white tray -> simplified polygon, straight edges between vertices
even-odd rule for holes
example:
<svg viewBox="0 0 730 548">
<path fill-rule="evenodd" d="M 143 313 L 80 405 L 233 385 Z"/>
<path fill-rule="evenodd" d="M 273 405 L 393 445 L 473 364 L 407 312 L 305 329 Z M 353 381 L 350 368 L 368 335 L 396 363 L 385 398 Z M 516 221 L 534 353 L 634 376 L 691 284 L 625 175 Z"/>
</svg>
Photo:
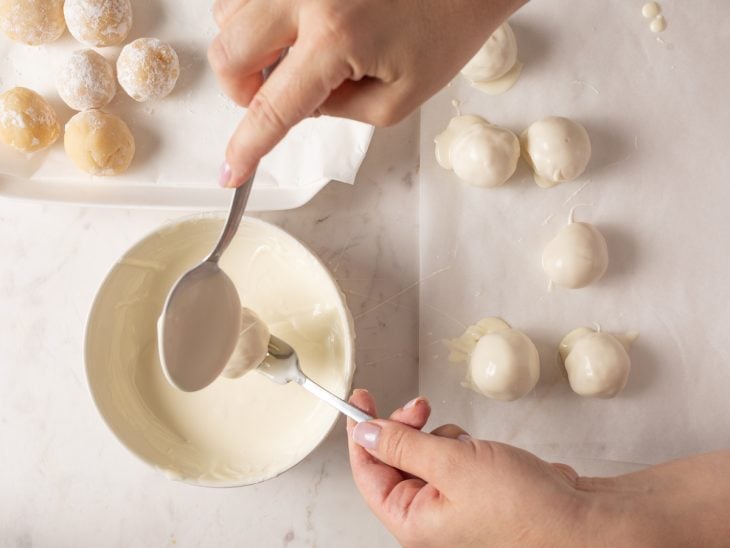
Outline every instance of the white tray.
<svg viewBox="0 0 730 548">
<path fill-rule="evenodd" d="M 228 207 L 231 192 L 217 187 L 218 171 L 229 137 L 245 112 L 224 96 L 206 60 L 206 50 L 216 31 L 208 1 L 180 2 L 176 0 L 159 0 L 145 3 L 135 2 L 135 21 L 128 41 L 144 36 L 156 36 L 174 45 L 180 59 L 181 75 L 174 92 L 164 100 L 140 104 L 132 100 L 120 88 L 111 104 L 104 109 L 123 117 L 135 135 L 137 154 L 129 172 L 117 177 L 95 179 L 77 170 L 65 155 L 61 139 L 46 151 L 27 157 L 0 143 L 0 197 L 106 206 L 172 208 L 203 210 Z M 262 162 L 252 194 L 249 211 L 290 209 L 306 203 L 332 179 L 352 184 L 369 145 L 374 128 L 365 124 L 328 117 L 302 121 Z M 59 41 L 45 46 L 31 47 L 13 42 L 0 33 L 0 92 L 15 86 L 26 86 L 49 98 L 63 124 L 75 113 L 60 101 L 55 88 L 55 73 L 71 52 L 85 47 L 66 33 Z M 120 48 L 101 48 L 99 52 L 115 62 Z"/>
<path fill-rule="evenodd" d="M 59 183 L 43 183 L 0 175 L 0 197 L 33 201 L 58 202 L 77 205 L 107 207 L 169 209 L 199 211 L 208 211 L 228 208 L 232 197 L 231 190 L 215 188 L 176 188 L 168 186 L 114 185 L 67 181 Z M 283 210 L 298 208 L 310 201 L 315 195 L 329 183 L 329 179 L 324 178 L 307 186 L 294 188 L 262 187 L 254 187 L 247 208 L 249 212 Z"/>
</svg>

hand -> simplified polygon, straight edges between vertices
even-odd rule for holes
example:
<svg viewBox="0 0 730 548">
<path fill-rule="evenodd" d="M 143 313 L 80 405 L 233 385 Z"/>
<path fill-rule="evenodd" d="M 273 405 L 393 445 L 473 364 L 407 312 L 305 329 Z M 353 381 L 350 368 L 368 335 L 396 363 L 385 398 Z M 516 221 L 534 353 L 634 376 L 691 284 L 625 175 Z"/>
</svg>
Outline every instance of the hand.
<svg viewBox="0 0 730 548">
<path fill-rule="evenodd" d="M 425 400 L 420 399 L 395 412 L 389 420 L 377 420 L 357 425 L 348 420 L 350 461 L 355 481 L 369 507 L 399 541 L 406 546 L 450 546 L 561 545 L 578 544 L 583 538 L 584 513 L 589 506 L 590 493 L 576 489 L 577 473 L 567 465 L 547 463 L 524 451 L 507 445 L 473 439 L 460 427 L 453 425 L 440 426 L 430 434 L 419 431 L 428 419 L 430 408 Z M 373 416 L 377 416 L 373 399 L 366 391 L 357 390 L 350 401 Z"/>
<path fill-rule="evenodd" d="M 214 6 L 214 16 L 221 31 L 209 48 L 209 60 L 224 89 L 236 103 L 248 107 L 248 112 L 231 139 L 227 152 L 227 162 L 220 183 L 229 187 L 239 186 L 250 176 L 259 160 L 283 138 L 290 128 L 306 117 L 322 113 L 359 120 L 381 126 L 396 123 L 450 81 L 489 36 L 524 0 L 217 0 Z M 281 50 L 292 45 L 291 51 L 262 86 L 261 71 L 276 60 Z"/>
<path fill-rule="evenodd" d="M 622 476 L 611 478 L 580 477 L 569 465 L 548 463 L 525 451 L 503 444 L 472 439 L 457 425 L 445 425 L 428 434 L 420 431 L 431 413 L 427 401 L 418 398 L 393 414 L 389 420 L 376 420 L 356 425 L 348 420 L 348 439 L 351 465 L 355 481 L 368 506 L 404 546 L 428 547 L 493 546 L 657 546 L 666 547 L 703 546 L 725 547 L 730 534 L 730 451 L 719 451 L 673 461 Z M 373 398 L 364 390 L 354 392 L 350 402 L 377 417 Z"/>
</svg>

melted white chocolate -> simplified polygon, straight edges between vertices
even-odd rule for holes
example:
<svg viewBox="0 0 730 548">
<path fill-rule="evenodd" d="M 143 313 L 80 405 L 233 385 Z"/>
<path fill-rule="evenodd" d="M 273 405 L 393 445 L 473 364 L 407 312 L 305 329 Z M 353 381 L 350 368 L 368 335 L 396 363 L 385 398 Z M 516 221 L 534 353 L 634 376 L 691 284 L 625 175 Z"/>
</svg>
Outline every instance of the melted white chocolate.
<svg viewBox="0 0 730 548">
<path fill-rule="evenodd" d="M 582 288 L 600 279 L 608 268 L 608 251 L 606 241 L 602 234 L 590 223 L 574 222 L 571 214 L 571 221 L 545 246 L 542 257 L 542 267 L 551 282 L 559 286 L 572 289 Z"/>
<path fill-rule="evenodd" d="M 536 347 L 525 334 L 512 328 L 501 318 L 486 318 L 468 329 L 465 334 L 449 343 L 453 351 L 449 361 L 463 361 L 470 353 L 468 374 L 465 385 L 490 398 L 508 401 L 518 399 L 531 391 L 538 381 L 540 372 L 539 357 Z"/>
<path fill-rule="evenodd" d="M 499 94 L 509 89 L 518 79 L 522 66 L 517 59 L 517 44 L 515 36 L 509 24 L 505 22 L 497 29 L 460 72 L 477 88 L 490 94 Z"/>
<path fill-rule="evenodd" d="M 507 129 L 490 124 L 481 117 L 467 115 L 452 118 L 445 131 L 435 138 L 435 150 L 437 161 L 442 167 L 453 170 L 460 179 L 472 185 L 484 187 L 493 187 L 503 185 L 515 172 L 520 152 L 519 141 L 515 135 Z"/>
<path fill-rule="evenodd" d="M 199 262 L 212 248 L 223 226 L 220 218 L 203 217 L 184 221 L 154 233 L 130 250 L 108 276 L 96 300 L 89 319 L 86 353 L 88 380 L 97 406 L 112 430 L 130 450 L 171 477 L 205 485 L 229 485 L 248 484 L 270 478 L 293 466 L 313 450 L 334 424 L 338 413 L 297 385 L 277 385 L 255 371 L 235 380 L 219 378 L 200 392 L 185 393 L 168 384 L 159 363 L 155 323 L 171 286 L 181 274 Z M 340 397 L 346 396 L 353 371 L 350 320 L 337 287 L 319 261 L 298 242 L 274 226 L 244 218 L 238 233 L 221 260 L 221 267 L 233 280 L 243 303 L 255 311 L 273 332 L 295 348 L 305 373 Z"/>
<path fill-rule="evenodd" d="M 535 122 L 526 129 L 521 136 L 522 152 L 526 161 L 533 171 L 535 181 L 540 187 L 548 188 L 563 182 L 574 180 L 582 174 L 586 168 L 591 155 L 591 143 L 587 132 L 584 127 L 572 120 L 562 117 L 551 116 Z"/>
<path fill-rule="evenodd" d="M 578 328 L 565 335 L 559 346 L 559 354 L 566 371 L 571 388 L 579 395 L 603 398 L 611 398 L 617 395 L 626 385 L 631 368 L 631 363 L 628 353 L 631 343 L 638 337 L 638 333 L 633 332 L 618 336 L 588 328 Z"/>
</svg>

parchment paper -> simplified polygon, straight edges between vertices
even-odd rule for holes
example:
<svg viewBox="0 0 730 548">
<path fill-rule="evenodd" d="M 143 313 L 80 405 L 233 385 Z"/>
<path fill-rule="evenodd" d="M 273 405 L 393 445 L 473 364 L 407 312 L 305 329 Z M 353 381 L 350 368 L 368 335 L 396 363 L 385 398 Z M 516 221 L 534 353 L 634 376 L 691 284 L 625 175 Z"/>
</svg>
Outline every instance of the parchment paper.
<svg viewBox="0 0 730 548">
<path fill-rule="evenodd" d="M 223 95 L 206 60 L 207 47 L 215 34 L 215 26 L 210 11 L 212 3 L 207 1 L 181 2 L 175 0 L 133 1 L 135 23 L 127 42 L 142 36 L 154 36 L 171 43 L 180 57 L 181 75 L 175 90 L 166 99 L 140 104 L 132 100 L 119 87 L 115 100 L 105 109 L 119 115 L 128 123 L 136 139 L 137 154 L 131 169 L 121 177 L 93 179 L 76 169 L 65 155 L 61 139 L 49 150 L 29 158 L 5 146 L 0 146 L 0 174 L 29 179 L 34 183 L 56 183 L 87 181 L 94 184 L 168 186 L 178 188 L 208 188 L 217 184 L 217 176 L 228 139 L 244 112 Z M 262 162 L 257 179 L 257 187 L 300 188 L 319 181 L 332 179 L 352 183 L 370 142 L 372 128 L 366 124 L 327 117 L 305 121 L 290 132 L 285 141 Z M 65 123 L 74 113 L 61 102 L 55 89 L 56 71 L 72 51 L 86 47 L 73 39 L 68 32 L 56 43 L 38 47 L 31 47 L 15 43 L 0 34 L 0 91 L 19 85 L 34 89 L 50 100 Z M 101 48 L 100 52 L 114 62 L 121 48 Z"/>
<path fill-rule="evenodd" d="M 433 399 L 435 423 L 460 422 L 475 435 L 516 444 L 550 459 L 600 459 L 648 464 L 696 452 L 730 447 L 730 190 L 729 143 L 730 27 L 721 23 L 730 17 L 730 4 L 706 0 L 690 3 L 661 2 L 669 27 L 657 40 L 640 14 L 642 1 L 576 2 L 556 0 L 530 3 L 511 19 L 525 67 L 515 88 L 496 98 L 478 92 L 460 77 L 425 106 L 422 113 L 421 234 L 421 392 Z M 519 133 L 532 122 L 548 115 L 570 116 L 585 125 L 593 143 L 593 158 L 581 179 L 550 189 L 537 188 L 522 161 L 515 177 L 502 188 L 484 189 L 467 186 L 435 163 L 432 140 L 453 114 L 452 99 L 460 99 L 463 113 L 475 113 Z M 459 386 L 467 366 L 446 363 L 447 351 L 441 340 L 461 335 L 466 326 L 490 315 L 500 316 L 533 338 L 541 353 L 542 377 L 535 391 L 517 402 L 495 402 Z M 597 322 L 606 331 L 638 330 L 641 335 L 630 353 L 634 366 L 625 392 L 611 400 L 586 399 L 574 394 L 556 366 L 556 345 L 569 330 Z M 603 280 L 585 289 L 549 291 L 540 264 L 542 248 L 566 221 L 570 208 L 578 204 L 576 219 L 594 223 L 606 235 L 611 263 Z"/>
</svg>

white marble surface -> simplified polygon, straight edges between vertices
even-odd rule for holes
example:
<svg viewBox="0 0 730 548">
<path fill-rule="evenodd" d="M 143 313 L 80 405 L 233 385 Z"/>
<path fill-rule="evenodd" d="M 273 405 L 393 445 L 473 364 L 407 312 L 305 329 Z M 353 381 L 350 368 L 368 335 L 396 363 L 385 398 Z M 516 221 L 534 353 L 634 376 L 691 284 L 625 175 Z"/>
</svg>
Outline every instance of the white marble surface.
<svg viewBox="0 0 730 548">
<path fill-rule="evenodd" d="M 397 128 L 377 132 L 369 155 L 354 187 L 332 184 L 306 206 L 296 211 L 261 215 L 296 235 L 321 255 L 341 284 L 356 319 L 358 372 L 354 384 L 372 390 L 386 413 L 415 395 L 419 388 L 419 325 L 420 321 L 420 387 L 433 401 L 436 422 L 460 422 L 475 433 L 525 445 L 549 457 L 564 458 L 586 474 L 616 474 L 668 456 L 726 445 L 727 339 L 727 282 L 730 264 L 716 244 L 730 229 L 726 212 L 728 168 L 721 160 L 730 117 L 724 96 L 727 74 L 717 44 L 730 45 L 728 26 L 713 26 L 714 34 L 703 32 L 713 5 L 705 0 L 704 9 L 673 11 L 676 2 L 663 2 L 670 24 L 662 45 L 649 33 L 638 3 L 612 3 L 615 22 L 587 3 L 573 4 L 568 24 L 551 3 L 532 2 L 516 18 L 514 27 L 527 68 L 513 92 L 489 102 L 473 94 L 463 107 L 519 131 L 532 120 L 551 113 L 582 118 L 594 140 L 595 154 L 586 181 L 540 192 L 523 168 L 507 187 L 493 191 L 464 187 L 434 166 L 429 141 L 446 122 L 456 88 L 448 88 L 427 107 L 436 114 L 423 117 L 423 180 L 418 181 L 418 124 L 416 116 Z M 343 425 L 303 463 L 279 478 L 254 487 L 224 490 L 198 488 L 170 481 L 138 462 L 112 437 L 96 413 L 85 384 L 82 359 L 83 325 L 94 291 L 112 262 L 135 240 L 175 215 L 169 212 L 94 209 L 0 201 L 0 546 L 264 546 L 377 547 L 396 545 L 357 495 L 348 468 Z M 558 338 L 577 322 L 601 321 L 607 329 L 639 328 L 643 334 L 634 354 L 638 367 L 623 398 L 603 403 L 578 401 L 550 370 L 534 395 L 509 407 L 466 392 L 459 385 L 464 370 L 447 365 L 441 339 L 458 335 L 462 327 L 489 314 L 501 314 L 534 337 L 546 363 Z M 606 230 L 615 259 L 603 285 L 569 296 L 559 291 L 547 296 L 537 259 L 527 267 L 573 203 L 593 201 L 592 215 Z M 566 451 L 546 434 L 548 426 L 582 418 L 578 408 L 599 419 L 581 421 L 588 452 Z M 620 58 L 622 69 L 602 70 L 593 60 Z M 619 417 L 621 404 L 632 410 L 615 429 L 605 417 Z M 646 400 L 655 401 L 659 420 L 646 420 Z M 687 333 L 698 326 L 709 326 L 695 346 Z M 670 387 L 686 381 L 687 392 L 672 400 Z M 709 374 L 696 377 L 698 347 Z M 628 54 L 621 56 L 605 45 L 617 40 Z M 601 423 L 604 439 L 589 439 Z M 556 63 L 563 56 L 583 61 Z M 624 73 L 641 74 L 641 79 L 626 79 Z M 617 82 L 629 91 L 616 93 Z"/>
<path fill-rule="evenodd" d="M 343 421 L 325 443 L 299 466 L 278 478 L 255 487 L 221 490 L 200 488 L 172 482 L 140 463 L 114 439 L 97 414 L 86 388 L 82 357 L 83 327 L 96 287 L 114 260 L 138 238 L 175 215 L 169 212 L 93 209 L 0 200 L 0 303 L 0 546 L 322 546 L 390 546 L 395 542 L 366 508 L 355 488 L 349 470 Z M 331 184 L 307 206 L 295 211 L 261 215 L 304 241 L 322 257 L 342 286 L 356 321 L 358 370 L 354 386 L 367 387 L 376 395 L 384 411 L 391 411 L 417 393 L 418 303 L 418 189 L 416 184 L 418 120 L 415 116 L 397 128 L 377 132 L 371 150 L 355 185 Z"/>
</svg>

